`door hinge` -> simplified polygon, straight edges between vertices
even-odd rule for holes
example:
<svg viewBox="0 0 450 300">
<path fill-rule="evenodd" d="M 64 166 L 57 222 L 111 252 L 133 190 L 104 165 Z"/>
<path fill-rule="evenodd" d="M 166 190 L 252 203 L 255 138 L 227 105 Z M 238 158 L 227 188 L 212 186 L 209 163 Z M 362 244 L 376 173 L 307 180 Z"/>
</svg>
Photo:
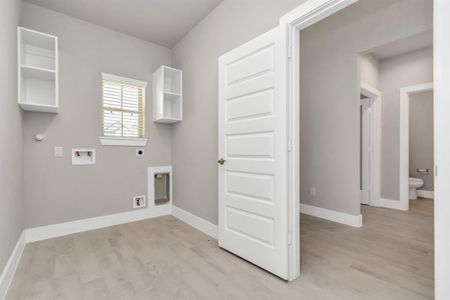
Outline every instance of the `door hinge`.
<svg viewBox="0 0 450 300">
<path fill-rule="evenodd" d="M 289 46 L 288 49 L 288 59 L 291 59 L 292 57 L 292 46 Z"/>
<path fill-rule="evenodd" d="M 288 144 L 288 152 L 291 152 L 292 150 L 292 139 L 289 139 Z"/>
<path fill-rule="evenodd" d="M 288 233 L 288 245 L 292 245 L 292 233 L 290 230 Z"/>
<path fill-rule="evenodd" d="M 437 177 L 438 171 L 438 167 L 436 164 L 435 167 L 434 176 Z"/>
</svg>

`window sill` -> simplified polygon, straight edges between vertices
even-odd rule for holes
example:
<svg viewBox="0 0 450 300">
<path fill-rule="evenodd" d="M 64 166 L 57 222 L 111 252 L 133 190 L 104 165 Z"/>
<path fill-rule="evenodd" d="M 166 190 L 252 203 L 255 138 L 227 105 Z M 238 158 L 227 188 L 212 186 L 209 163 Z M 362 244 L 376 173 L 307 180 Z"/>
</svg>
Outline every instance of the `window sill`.
<svg viewBox="0 0 450 300">
<path fill-rule="evenodd" d="M 120 137 L 116 137 L 100 136 L 99 138 L 101 145 L 106 146 L 146 146 L 147 142 L 147 138 L 134 138 Z"/>
</svg>

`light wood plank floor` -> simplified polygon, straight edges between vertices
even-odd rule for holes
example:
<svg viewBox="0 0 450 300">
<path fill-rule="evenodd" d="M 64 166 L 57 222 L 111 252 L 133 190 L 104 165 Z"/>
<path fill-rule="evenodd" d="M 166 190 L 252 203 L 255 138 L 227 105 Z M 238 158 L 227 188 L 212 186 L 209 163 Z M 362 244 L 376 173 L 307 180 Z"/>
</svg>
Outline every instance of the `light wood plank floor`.
<svg viewBox="0 0 450 300">
<path fill-rule="evenodd" d="M 302 276 L 293 282 L 287 283 L 217 247 L 217 242 L 193 228 L 170 216 L 121 225 L 34 243 L 27 245 L 7 298 L 9 299 L 220 299 L 433 299 L 433 204 L 431 200 L 411 201 L 411 211 L 405 212 L 362 206 L 365 227 L 358 229 L 303 215 L 301 219 L 301 260 Z"/>
</svg>

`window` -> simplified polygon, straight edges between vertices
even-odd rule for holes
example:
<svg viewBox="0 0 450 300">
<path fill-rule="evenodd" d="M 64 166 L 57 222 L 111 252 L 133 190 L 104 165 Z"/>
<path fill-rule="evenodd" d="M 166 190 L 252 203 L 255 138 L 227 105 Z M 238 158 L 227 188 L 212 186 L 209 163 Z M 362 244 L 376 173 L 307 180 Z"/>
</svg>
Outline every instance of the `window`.
<svg viewBox="0 0 450 300">
<path fill-rule="evenodd" d="M 143 139 L 145 136 L 145 92 L 146 82 L 131 79 L 109 74 L 103 73 L 102 76 L 103 81 L 102 86 L 103 91 L 102 95 L 103 107 L 103 136 L 101 139 L 103 145 L 103 140 L 110 140 Z"/>
</svg>

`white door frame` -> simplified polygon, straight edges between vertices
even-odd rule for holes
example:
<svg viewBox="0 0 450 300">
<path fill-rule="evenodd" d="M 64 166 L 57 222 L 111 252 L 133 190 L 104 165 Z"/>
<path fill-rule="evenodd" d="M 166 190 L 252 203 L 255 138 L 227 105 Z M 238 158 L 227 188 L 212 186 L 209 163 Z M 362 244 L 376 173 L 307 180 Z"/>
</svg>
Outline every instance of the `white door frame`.
<svg viewBox="0 0 450 300">
<path fill-rule="evenodd" d="M 300 194 L 299 190 L 300 186 L 300 107 L 299 103 L 300 95 L 299 69 L 300 63 L 300 45 L 299 32 L 309 26 L 333 14 L 358 1 L 359 0 L 308 0 L 285 15 L 281 17 L 280 24 L 286 28 L 288 47 L 288 51 L 287 55 L 289 59 L 288 66 L 287 84 L 288 108 L 289 136 L 289 180 L 288 184 L 289 194 L 289 226 L 292 234 L 290 234 L 292 240 L 289 249 L 289 280 L 293 280 L 300 275 L 300 216 L 299 212 Z"/>
<path fill-rule="evenodd" d="M 447 135 L 450 124 L 450 85 L 450 36 L 448 32 L 450 21 L 448 14 L 450 10 L 450 0 L 433 0 L 434 6 L 433 12 L 434 16 L 434 36 L 433 40 L 434 50 L 434 137 L 435 167 L 439 166 L 439 175 L 435 172 L 435 289 L 435 299 L 450 299 L 450 286 L 447 281 L 450 276 L 450 237 L 447 232 L 450 227 L 450 201 L 446 201 L 450 196 L 450 154 L 450 140 Z M 290 281 L 299 276 L 300 257 L 299 240 L 299 167 L 299 104 L 298 100 L 300 96 L 299 87 L 299 31 L 320 20 L 358 1 L 359 0 L 308 0 L 281 18 L 280 23 L 286 26 L 289 44 L 287 56 L 290 57 L 288 75 L 289 118 L 291 151 L 290 164 L 290 180 L 289 184 L 290 202 L 289 221 L 293 235 L 292 246 L 290 250 Z"/>
<path fill-rule="evenodd" d="M 400 185 L 399 188 L 400 209 L 405 210 L 409 210 L 409 139 L 409 105 L 410 95 L 433 90 L 433 82 L 404 87 L 400 89 L 400 141 L 399 180 Z"/>
<path fill-rule="evenodd" d="M 370 191 L 369 206 L 381 206 L 381 182 L 380 178 L 381 168 L 381 154 L 380 156 L 381 148 L 381 103 L 382 99 L 381 92 L 364 81 L 360 81 L 360 93 L 364 96 L 370 99 L 372 112 L 371 115 L 371 137 L 370 143 L 371 147 L 370 166 Z"/>
<path fill-rule="evenodd" d="M 450 299 L 450 284 L 447 283 L 450 276 L 450 236 L 447 232 L 450 227 L 450 189 L 450 145 L 449 131 L 450 125 L 450 86 L 449 82 L 450 76 L 450 36 L 447 31 L 450 27 L 450 19 L 449 15 L 450 7 L 450 1 L 446 0 L 434 0 L 434 38 L 433 42 L 434 58 L 434 147 L 435 173 L 435 197 L 434 202 L 435 238 L 435 299 Z"/>
</svg>

